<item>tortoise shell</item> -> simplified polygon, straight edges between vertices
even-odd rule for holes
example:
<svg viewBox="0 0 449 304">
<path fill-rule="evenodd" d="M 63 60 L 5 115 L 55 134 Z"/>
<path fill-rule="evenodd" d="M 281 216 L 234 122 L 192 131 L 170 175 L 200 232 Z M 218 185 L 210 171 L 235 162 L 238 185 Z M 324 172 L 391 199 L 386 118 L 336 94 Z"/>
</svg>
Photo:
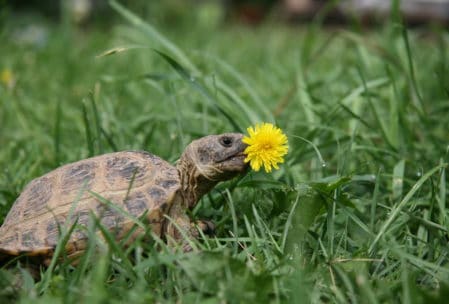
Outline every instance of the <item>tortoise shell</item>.
<svg viewBox="0 0 449 304">
<path fill-rule="evenodd" d="M 17 255 L 21 254 L 50 256 L 58 242 L 62 225 L 72 226 L 76 219 L 77 224 L 87 226 L 93 213 L 103 226 L 117 235 L 125 235 L 134 225 L 133 217 L 138 218 L 145 214 L 154 234 L 161 235 L 163 216 L 170 207 L 180 186 L 180 177 L 177 169 L 164 160 L 147 152 L 129 151 L 107 154 L 68 164 L 30 182 L 13 205 L 0 230 L 0 251 L 9 255 Z M 87 241 L 86 229 L 75 229 L 67 242 L 66 249 L 68 256 L 81 251 L 86 247 Z M 111 204 L 116 207 L 111 209 Z"/>
</svg>

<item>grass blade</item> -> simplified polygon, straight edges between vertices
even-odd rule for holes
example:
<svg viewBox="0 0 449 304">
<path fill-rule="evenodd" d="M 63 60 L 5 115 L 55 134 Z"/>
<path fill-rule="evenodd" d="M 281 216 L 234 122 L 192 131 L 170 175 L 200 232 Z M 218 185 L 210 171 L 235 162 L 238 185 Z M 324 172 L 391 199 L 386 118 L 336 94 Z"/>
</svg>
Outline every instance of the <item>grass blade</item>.
<svg viewBox="0 0 449 304">
<path fill-rule="evenodd" d="M 153 50 L 158 54 L 166 61 L 167 61 L 174 70 L 190 85 L 202 95 L 209 103 L 212 107 L 220 113 L 229 121 L 236 131 L 242 132 L 241 128 L 233 118 L 230 114 L 229 114 L 221 107 L 220 107 L 216 101 L 204 86 L 199 83 L 194 77 L 190 75 L 190 73 L 171 57 L 159 51 Z"/>
<path fill-rule="evenodd" d="M 114 10 L 116 11 L 134 26 L 141 30 L 149 36 L 157 41 L 191 70 L 196 74 L 200 72 L 198 70 L 196 67 L 190 60 L 184 52 L 172 42 L 166 38 L 161 34 L 152 26 L 144 21 L 132 12 L 126 8 L 118 2 L 114 0 L 110 0 L 109 3 Z"/>
<path fill-rule="evenodd" d="M 96 133 L 96 137 L 94 141 L 95 142 L 96 140 L 97 144 L 98 152 L 101 154 L 105 153 L 104 152 L 101 140 L 101 134 L 102 136 L 101 127 L 101 123 L 100 118 L 96 104 L 94 95 L 91 91 L 88 96 L 89 101 L 90 101 L 93 112 L 94 121 Z"/>
<path fill-rule="evenodd" d="M 234 203 L 231 194 L 227 188 L 226 191 L 227 201 L 231 212 L 233 228 L 233 235 L 235 239 L 235 241 L 233 245 L 233 250 L 234 254 L 237 254 L 239 238 L 238 228 L 236 210 L 235 212 Z"/>
<path fill-rule="evenodd" d="M 382 236 L 390 226 L 404 207 L 427 180 L 436 172 L 446 167 L 448 164 L 442 164 L 436 167 L 435 167 L 422 176 L 413 186 L 403 199 L 399 203 L 390 213 L 388 218 L 382 226 L 378 233 L 371 244 L 368 250 L 369 254 L 372 254 L 378 242 Z"/>
<path fill-rule="evenodd" d="M 60 144 L 61 138 L 61 117 L 62 115 L 61 102 L 59 99 L 57 102 L 55 114 L 54 138 L 54 154 L 55 162 L 59 164 L 60 162 L 60 157 L 61 142 Z"/>
<path fill-rule="evenodd" d="M 94 142 L 92 137 L 92 133 L 90 125 L 90 122 L 88 117 L 88 113 L 86 108 L 86 104 L 84 101 L 82 104 L 82 109 L 84 125 L 88 150 L 88 156 L 91 157 L 95 155 L 94 148 Z"/>
</svg>

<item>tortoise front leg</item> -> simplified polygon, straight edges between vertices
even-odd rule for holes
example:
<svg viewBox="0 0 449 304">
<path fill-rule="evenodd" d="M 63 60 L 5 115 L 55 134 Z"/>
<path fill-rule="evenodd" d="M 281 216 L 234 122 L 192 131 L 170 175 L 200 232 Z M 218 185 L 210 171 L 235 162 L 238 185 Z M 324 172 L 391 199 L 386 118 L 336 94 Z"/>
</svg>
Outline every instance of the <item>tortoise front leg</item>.
<svg viewBox="0 0 449 304">
<path fill-rule="evenodd" d="M 194 226 L 189 217 L 185 212 L 185 208 L 183 208 L 178 204 L 174 204 L 171 208 L 167 218 L 165 219 L 166 223 L 165 236 L 168 246 L 174 248 L 182 248 L 183 252 L 192 251 L 191 241 L 197 238 L 199 234 L 197 228 Z"/>
</svg>

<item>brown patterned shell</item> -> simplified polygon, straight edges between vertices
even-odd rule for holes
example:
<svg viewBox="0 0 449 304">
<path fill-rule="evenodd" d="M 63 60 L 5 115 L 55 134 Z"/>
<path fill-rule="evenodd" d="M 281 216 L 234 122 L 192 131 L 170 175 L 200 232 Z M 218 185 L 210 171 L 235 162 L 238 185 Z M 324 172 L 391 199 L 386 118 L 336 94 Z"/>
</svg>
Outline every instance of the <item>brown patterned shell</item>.
<svg viewBox="0 0 449 304">
<path fill-rule="evenodd" d="M 148 210 L 146 216 L 152 226 L 152 231 L 160 235 L 163 215 L 169 208 L 180 186 L 179 173 L 175 167 L 158 157 L 146 152 L 129 151 L 107 154 L 68 164 L 30 182 L 15 202 L 0 229 L 0 252 L 12 255 L 24 254 L 31 255 L 51 255 L 59 239 L 61 225 L 71 226 L 77 218 L 79 225 L 88 225 L 92 212 L 98 217 L 102 225 L 118 235 L 126 234 L 135 223 L 128 214 L 138 218 Z M 68 242 L 66 248 L 68 254 L 78 253 L 85 248 L 87 236 L 82 229 L 75 229 Z M 114 208 L 96 195 L 98 195 L 120 208 Z"/>
</svg>

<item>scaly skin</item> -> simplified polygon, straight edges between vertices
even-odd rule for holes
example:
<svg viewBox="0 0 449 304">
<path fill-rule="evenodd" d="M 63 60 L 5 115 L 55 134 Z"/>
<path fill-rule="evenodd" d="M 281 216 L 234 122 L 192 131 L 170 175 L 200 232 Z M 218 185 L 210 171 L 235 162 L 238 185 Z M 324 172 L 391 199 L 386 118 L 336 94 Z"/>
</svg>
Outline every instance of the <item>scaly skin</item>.
<svg viewBox="0 0 449 304">
<path fill-rule="evenodd" d="M 174 245 L 181 242 L 182 247 L 185 252 L 191 250 L 189 243 L 184 237 L 195 238 L 198 236 L 198 230 L 187 215 L 186 211 L 195 207 L 201 197 L 212 189 L 218 182 L 230 179 L 246 171 L 248 165 L 243 162 L 245 157 L 243 152 L 247 146 L 241 141 L 244 135 L 237 133 L 228 133 L 220 135 L 210 135 L 194 141 L 186 148 L 178 163 L 177 167 L 180 174 L 181 184 L 181 191 L 178 196 L 174 201 L 168 215 L 165 236 L 169 243 Z M 199 229 L 208 230 L 214 225 L 205 221 L 199 221 Z M 183 232 L 178 231 L 179 227 Z"/>
</svg>

